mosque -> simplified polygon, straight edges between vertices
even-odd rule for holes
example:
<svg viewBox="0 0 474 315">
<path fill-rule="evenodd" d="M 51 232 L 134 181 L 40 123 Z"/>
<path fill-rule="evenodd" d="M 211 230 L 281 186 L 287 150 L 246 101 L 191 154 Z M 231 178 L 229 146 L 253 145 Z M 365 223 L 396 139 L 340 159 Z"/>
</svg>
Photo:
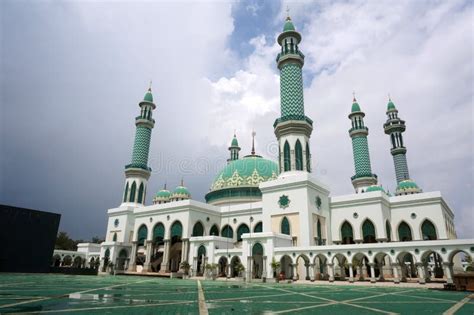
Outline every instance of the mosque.
<svg viewBox="0 0 474 315">
<path fill-rule="evenodd" d="M 144 205 L 148 181 L 151 174 L 148 159 L 151 136 L 154 125 L 153 113 L 156 108 L 150 88 L 139 105 L 140 113 L 135 119 L 136 132 L 131 163 L 125 166 L 125 182 L 120 207 L 108 209 L 108 221 L 106 239 L 100 246 L 101 269 L 113 263 L 117 273 L 177 275 L 183 272 L 183 266 L 189 264 L 191 276 L 203 275 L 207 266 L 214 266 L 217 276 L 272 280 L 276 277 L 295 280 L 345 280 L 351 282 L 364 279 L 372 282 L 388 280 L 398 283 L 414 277 L 420 283 L 439 278 L 452 283 L 455 256 L 474 256 L 474 239 L 457 239 L 453 211 L 438 191 L 428 192 L 422 190 L 410 176 L 403 137 L 406 126 L 393 102 L 389 100 L 386 111 L 387 119 L 383 127 L 390 144 L 390 153 L 393 157 L 396 179 L 396 189 L 393 195 L 383 189 L 371 167 L 368 142 L 369 129 L 364 123 L 364 112 L 355 97 L 348 118 L 349 135 L 352 140 L 355 173 L 351 178 L 354 190 L 350 195 L 332 196 L 329 187 L 312 176 L 310 139 L 313 129 L 313 120 L 305 115 L 304 106 L 302 69 L 305 57 L 300 48 L 302 36 L 295 28 L 291 19 L 287 16 L 282 33 L 276 39 L 281 48 L 276 58 L 280 76 L 281 115 L 272 124 L 279 147 L 278 161 L 268 160 L 257 154 L 253 145 L 250 155 L 243 156 L 236 135 L 230 142 L 228 163 L 216 176 L 203 202 L 192 200 L 190 191 L 182 184 L 172 190 L 162 189 L 154 196 L 152 205 Z"/>
</svg>

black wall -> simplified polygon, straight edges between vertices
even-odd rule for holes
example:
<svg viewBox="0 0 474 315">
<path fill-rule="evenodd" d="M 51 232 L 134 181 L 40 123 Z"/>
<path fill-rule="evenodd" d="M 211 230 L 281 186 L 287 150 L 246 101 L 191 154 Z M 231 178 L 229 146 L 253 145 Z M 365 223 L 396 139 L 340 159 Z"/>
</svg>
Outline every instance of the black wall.
<svg viewBox="0 0 474 315">
<path fill-rule="evenodd" d="M 27 209 L 4 205 L 0 205 L 0 272 L 49 272 L 61 215 L 53 213 Z"/>
</svg>

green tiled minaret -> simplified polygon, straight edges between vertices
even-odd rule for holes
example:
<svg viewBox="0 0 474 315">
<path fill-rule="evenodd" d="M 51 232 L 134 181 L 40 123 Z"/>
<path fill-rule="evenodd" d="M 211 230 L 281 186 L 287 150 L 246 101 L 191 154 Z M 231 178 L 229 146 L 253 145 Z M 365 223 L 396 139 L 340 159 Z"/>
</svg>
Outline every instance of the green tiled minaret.
<svg viewBox="0 0 474 315">
<path fill-rule="evenodd" d="M 377 176 L 372 173 L 370 159 L 367 137 L 368 135 L 368 129 L 364 124 L 365 113 L 362 111 L 354 96 L 351 112 L 348 117 L 352 123 L 352 128 L 348 131 L 352 140 L 353 155 L 355 170 L 355 175 L 351 177 L 352 183 L 357 193 L 365 191 L 367 187 L 377 184 Z"/>
<path fill-rule="evenodd" d="M 297 32 L 289 15 L 285 21 L 282 33 L 278 36 L 277 41 L 281 48 L 280 52 L 277 56 L 276 60 L 278 68 L 280 71 L 280 102 L 281 116 L 274 122 L 275 134 L 279 143 L 279 158 L 280 172 L 295 171 L 302 171 L 311 172 L 311 158 L 309 142 L 313 127 L 313 123 L 311 119 L 305 116 L 304 105 L 302 68 L 304 64 L 304 54 L 300 51 L 299 46 L 302 38 L 300 33 Z"/>
<path fill-rule="evenodd" d="M 398 117 L 398 111 L 390 98 L 387 107 L 387 120 L 384 126 L 385 133 L 390 136 L 392 146 L 390 151 L 393 157 L 397 184 L 396 195 L 400 195 L 421 192 L 421 190 L 410 178 L 407 162 L 406 155 L 407 150 L 403 141 L 403 133 L 406 130 L 405 121 Z"/>
<path fill-rule="evenodd" d="M 151 137 L 151 133 L 155 123 L 155 121 L 152 117 L 152 113 L 156 106 L 153 102 L 153 97 L 150 86 L 143 99 L 139 104 L 141 110 L 140 115 L 135 118 L 136 131 L 134 143 L 131 163 L 125 166 L 126 181 L 124 190 L 123 201 L 125 203 L 135 203 L 144 204 L 145 200 L 146 189 L 147 181 L 151 173 L 151 168 L 148 167 L 148 159 Z"/>
</svg>

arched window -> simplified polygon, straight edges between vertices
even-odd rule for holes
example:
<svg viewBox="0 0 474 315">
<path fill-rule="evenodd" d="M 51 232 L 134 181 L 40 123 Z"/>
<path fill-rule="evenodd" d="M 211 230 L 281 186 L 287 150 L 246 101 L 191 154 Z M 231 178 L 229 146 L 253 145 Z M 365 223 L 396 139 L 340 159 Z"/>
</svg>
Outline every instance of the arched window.
<svg viewBox="0 0 474 315">
<path fill-rule="evenodd" d="M 322 245 L 322 238 L 321 223 L 319 219 L 317 221 L 317 231 L 318 245 Z"/>
<path fill-rule="evenodd" d="M 147 232 L 148 234 L 147 228 L 145 225 L 141 225 L 139 229 L 137 235 L 137 241 L 138 241 L 137 245 L 140 246 L 144 245 L 145 242 L 147 238 Z"/>
<path fill-rule="evenodd" d="M 135 180 L 131 186 L 130 195 L 129 202 L 135 202 L 136 185 L 136 184 Z"/>
<path fill-rule="evenodd" d="M 171 238 L 176 237 L 182 238 L 182 224 L 178 221 L 176 221 L 176 223 L 175 221 L 171 227 Z"/>
<path fill-rule="evenodd" d="M 412 234 L 411 229 L 407 223 L 405 222 L 401 222 L 398 228 L 398 231 L 399 241 L 405 242 L 403 241 L 412 241 Z"/>
<path fill-rule="evenodd" d="M 289 145 L 287 141 L 285 141 L 284 148 L 284 171 L 288 171 L 291 169 L 290 154 L 290 149 Z"/>
<path fill-rule="evenodd" d="M 255 243 L 255 244 L 252 249 L 252 256 L 262 255 L 263 257 L 263 253 L 264 251 L 263 246 L 259 243 Z"/>
<path fill-rule="evenodd" d="M 372 222 L 368 219 L 366 219 L 363 224 L 362 228 L 363 240 L 364 243 L 376 243 L 376 239 L 375 228 Z"/>
<path fill-rule="evenodd" d="M 281 226 L 281 233 L 283 234 L 290 235 L 290 224 L 286 216 L 282 219 Z"/>
<path fill-rule="evenodd" d="M 105 250 L 104 257 L 109 258 L 110 256 L 110 249 L 108 248 Z"/>
<path fill-rule="evenodd" d="M 129 183 L 127 182 L 125 189 L 124 195 L 123 202 L 126 202 L 127 200 L 127 196 L 129 188 Z"/>
<path fill-rule="evenodd" d="M 303 170 L 303 158 L 301 142 L 300 143 L 299 138 L 296 142 L 295 147 L 295 164 L 296 170 Z"/>
<path fill-rule="evenodd" d="M 222 237 L 233 238 L 233 230 L 231 226 L 227 225 L 222 228 L 222 234 L 221 232 Z"/>
<path fill-rule="evenodd" d="M 142 182 L 139 187 L 138 194 L 138 203 L 143 203 L 143 199 L 144 187 L 143 182 Z"/>
<path fill-rule="evenodd" d="M 259 233 L 263 231 L 263 227 L 262 222 L 259 222 L 255 225 L 254 230 L 255 233 Z"/>
<path fill-rule="evenodd" d="M 436 240 L 437 238 L 436 230 L 435 227 L 432 222 L 427 219 L 422 223 L 421 231 L 422 229 L 422 236 L 423 240 Z"/>
<path fill-rule="evenodd" d="M 349 222 L 345 221 L 341 227 L 341 236 L 342 244 L 354 244 L 353 234 L 353 230 L 351 225 Z"/>
<path fill-rule="evenodd" d="M 201 245 L 198 249 L 198 257 L 206 256 L 206 249 L 204 245 Z"/>
<path fill-rule="evenodd" d="M 215 236 L 219 236 L 219 230 L 218 226 L 214 224 L 211 228 L 210 231 L 210 233 L 208 234 Z"/>
<path fill-rule="evenodd" d="M 194 225 L 192 235 L 194 237 L 199 236 L 203 236 L 204 234 L 204 228 L 201 222 L 198 222 Z"/>
<path fill-rule="evenodd" d="M 113 242 L 116 242 L 117 240 L 117 233 L 114 233 L 113 236 Z"/>
<path fill-rule="evenodd" d="M 311 172 L 311 158 L 309 144 L 310 143 L 306 143 L 306 170 L 309 172 Z"/>
<path fill-rule="evenodd" d="M 388 242 L 392 241 L 391 240 L 391 229 L 389 221 L 387 219 L 386 224 L 386 233 Z"/>
<path fill-rule="evenodd" d="M 242 241 L 242 234 L 249 233 L 250 233 L 250 230 L 248 226 L 244 223 L 240 225 L 237 230 L 237 241 Z"/>
<path fill-rule="evenodd" d="M 155 244 L 159 244 L 163 242 L 164 241 L 165 233 L 165 228 L 163 224 L 161 223 L 157 223 L 159 224 L 156 224 L 153 230 L 153 240 Z"/>
</svg>

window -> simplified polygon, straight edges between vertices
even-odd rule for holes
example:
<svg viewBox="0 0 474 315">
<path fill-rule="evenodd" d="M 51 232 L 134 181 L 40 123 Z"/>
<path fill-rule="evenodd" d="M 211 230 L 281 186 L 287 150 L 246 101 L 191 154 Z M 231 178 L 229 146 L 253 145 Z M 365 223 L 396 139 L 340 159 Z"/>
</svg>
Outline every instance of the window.
<svg viewBox="0 0 474 315">
<path fill-rule="evenodd" d="M 244 223 L 240 225 L 237 230 L 237 241 L 242 241 L 242 234 L 249 233 L 250 233 L 250 231 L 249 227 L 245 224 Z"/>
<path fill-rule="evenodd" d="M 345 221 L 341 227 L 341 236 L 342 244 L 354 244 L 353 234 L 353 230 L 351 225 L 349 222 Z"/>
<path fill-rule="evenodd" d="M 303 161 L 302 148 L 301 144 L 299 140 L 297 140 L 295 146 L 295 164 L 296 170 L 303 170 Z"/>
<path fill-rule="evenodd" d="M 366 243 L 376 243 L 376 239 L 375 228 L 372 222 L 368 219 L 366 219 L 363 224 L 362 228 L 363 236 L 363 242 Z"/>
<path fill-rule="evenodd" d="M 432 222 L 427 219 L 422 223 L 422 234 L 423 240 L 436 240 L 437 238 L 436 231 L 435 227 Z"/>
<path fill-rule="evenodd" d="M 128 181 L 125 188 L 124 196 L 123 201 L 124 202 L 128 201 L 127 200 L 127 196 L 129 187 Z"/>
<path fill-rule="evenodd" d="M 322 245 L 322 237 L 321 224 L 319 218 L 317 221 L 317 233 L 318 241 L 318 245 Z"/>
<path fill-rule="evenodd" d="M 133 182 L 132 187 L 131 185 L 130 197 L 129 202 L 135 202 L 136 185 L 136 182 Z"/>
<path fill-rule="evenodd" d="M 405 242 L 406 241 L 412 241 L 412 234 L 411 229 L 407 223 L 405 222 L 401 222 L 398 228 L 398 231 L 399 241 Z"/>
<path fill-rule="evenodd" d="M 388 242 L 392 241 L 391 240 L 391 229 L 389 221 L 387 219 L 386 224 L 386 233 Z"/>
<path fill-rule="evenodd" d="M 288 217 L 284 217 L 281 223 L 281 233 L 283 234 L 290 235 L 290 224 L 287 218 Z"/>
<path fill-rule="evenodd" d="M 211 228 L 210 231 L 210 235 L 219 236 L 219 230 L 218 226 L 214 224 Z"/>
<path fill-rule="evenodd" d="M 161 223 L 157 223 L 159 224 L 156 224 L 153 230 L 153 241 L 156 243 L 160 243 L 164 241 L 165 232 L 165 228 L 163 224 Z"/>
<path fill-rule="evenodd" d="M 114 232 L 112 241 L 115 242 L 117 241 L 117 233 L 115 233 Z"/>
<path fill-rule="evenodd" d="M 137 235 L 137 245 L 140 246 L 144 245 L 147 238 L 147 228 L 145 225 L 141 225 L 139 229 Z"/>
<path fill-rule="evenodd" d="M 204 234 L 204 228 L 200 221 L 198 222 L 194 225 L 192 235 L 194 237 L 199 236 L 203 236 Z"/>
<path fill-rule="evenodd" d="M 307 142 L 306 145 L 306 170 L 309 172 L 311 172 L 311 160 L 309 144 Z"/>
<path fill-rule="evenodd" d="M 142 198 L 143 200 L 144 186 L 142 182 L 139 187 L 138 196 L 138 201 L 136 202 L 140 203 L 144 203 L 143 202 Z"/>
<path fill-rule="evenodd" d="M 291 167 L 290 156 L 290 149 L 289 145 L 287 141 L 285 141 L 284 148 L 284 171 L 290 171 Z"/>
<path fill-rule="evenodd" d="M 261 232 L 263 231 L 263 227 L 262 222 L 260 222 L 256 224 L 254 228 L 254 232 L 257 233 Z"/>
<path fill-rule="evenodd" d="M 221 233 L 223 237 L 232 238 L 233 238 L 233 230 L 231 226 L 227 225 L 222 229 L 222 233 Z"/>
<path fill-rule="evenodd" d="M 171 227 L 171 237 L 182 237 L 182 224 L 178 221 L 175 221 Z"/>
</svg>

